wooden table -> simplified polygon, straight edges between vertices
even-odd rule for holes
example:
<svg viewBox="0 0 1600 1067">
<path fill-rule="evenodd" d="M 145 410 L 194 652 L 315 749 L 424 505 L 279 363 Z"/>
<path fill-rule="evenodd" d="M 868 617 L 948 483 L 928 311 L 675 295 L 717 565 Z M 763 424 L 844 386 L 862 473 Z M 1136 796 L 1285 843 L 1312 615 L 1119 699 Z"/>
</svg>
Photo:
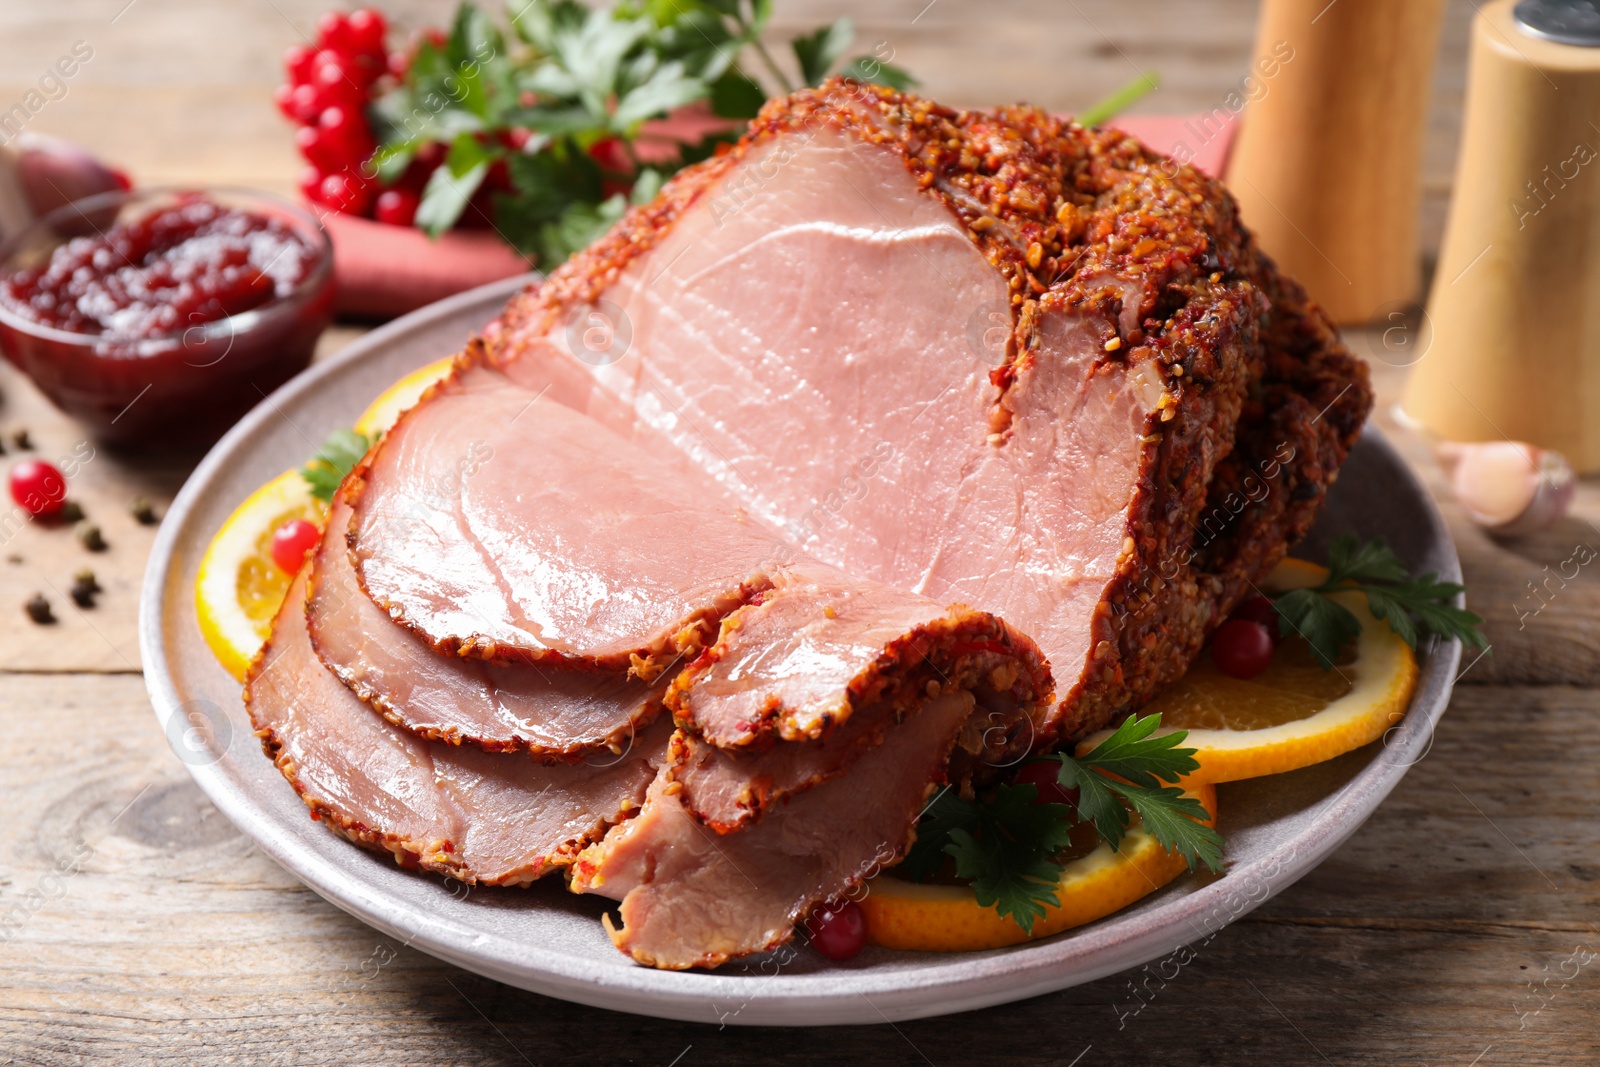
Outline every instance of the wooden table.
<svg viewBox="0 0 1600 1067">
<path fill-rule="evenodd" d="M 919 1064 L 1030 1063 L 1592 1064 L 1600 1060 L 1600 655 L 1600 592 L 1589 570 L 1537 601 L 1529 590 L 1582 545 L 1600 548 L 1600 489 L 1585 484 L 1574 516 L 1546 535 L 1509 547 L 1488 542 L 1445 500 L 1477 611 L 1486 616 L 1494 653 L 1469 665 L 1432 749 L 1366 826 L 1317 871 L 1206 944 L 1180 972 L 1136 971 L 1035 1000 L 968 1015 L 850 1030 L 759 1031 L 662 1022 L 565 1004 L 485 980 L 398 945 L 324 903 L 254 849 L 199 793 L 156 729 L 141 680 L 134 619 L 139 577 L 152 534 L 127 514 L 134 495 L 170 501 L 191 463 L 114 454 L 100 448 L 72 488 L 112 546 L 92 556 L 65 535 L 26 528 L 0 546 L 0 804 L 11 840 L 0 859 L 0 1065 L 101 1063 L 436 1064 L 870 1062 Z M 0 101 L 19 97 L 48 62 L 80 38 L 96 50 L 69 94 L 35 116 L 36 128 L 93 143 L 143 180 L 233 181 L 288 190 L 296 164 L 268 99 L 278 52 L 311 24 L 320 2 L 251 0 L 201 6 L 167 0 L 80 0 L 0 9 Z M 1240 75 L 1248 52 L 1254 6 L 1246 1 L 1142 4 L 896 0 L 858 16 L 863 40 L 890 40 L 933 95 L 964 104 L 1026 98 L 1070 109 L 1122 82 L 1132 66 L 1160 69 L 1167 87 L 1141 107 L 1169 113 L 1211 106 Z M 1449 178 L 1470 0 L 1451 5 L 1428 149 L 1425 233 L 1434 248 Z M 0 434 L 26 426 L 43 456 L 67 453 L 83 436 L 9 370 L 0 371 Z M 779 2 L 778 36 L 846 9 L 841 2 Z M 75 568 L 92 565 L 106 591 L 93 611 L 74 611 L 63 594 Z M 19 607 L 36 590 L 51 596 L 61 624 L 31 627 Z M 1384 429 L 1403 371 L 1377 363 Z M 1446 497 L 1426 449 L 1402 437 L 1417 470 Z M 397 4 L 412 24 L 446 17 L 444 4 Z M 324 353 L 357 335 L 346 326 L 326 335 Z M 1375 338 L 1353 333 L 1356 351 L 1377 353 Z"/>
</svg>

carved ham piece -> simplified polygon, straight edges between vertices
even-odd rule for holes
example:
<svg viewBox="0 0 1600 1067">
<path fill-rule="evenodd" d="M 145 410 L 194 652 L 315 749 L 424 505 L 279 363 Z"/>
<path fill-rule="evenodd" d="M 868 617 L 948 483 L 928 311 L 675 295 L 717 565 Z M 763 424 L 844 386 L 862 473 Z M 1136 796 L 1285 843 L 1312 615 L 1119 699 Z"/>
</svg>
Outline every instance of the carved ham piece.
<svg viewBox="0 0 1600 1067">
<path fill-rule="evenodd" d="M 570 863 L 577 851 L 640 805 L 662 759 L 670 731 L 665 721 L 642 733 L 635 744 L 619 756 L 606 752 L 574 765 L 544 766 L 523 756 L 494 754 L 472 747 L 422 740 L 385 722 L 322 666 L 308 640 L 305 617 L 305 571 L 292 583 L 269 640 L 247 678 L 244 701 L 266 751 L 321 822 L 364 846 L 391 852 L 400 863 L 447 874 L 464 881 L 503 885 L 524 884 Z"/>
</svg>

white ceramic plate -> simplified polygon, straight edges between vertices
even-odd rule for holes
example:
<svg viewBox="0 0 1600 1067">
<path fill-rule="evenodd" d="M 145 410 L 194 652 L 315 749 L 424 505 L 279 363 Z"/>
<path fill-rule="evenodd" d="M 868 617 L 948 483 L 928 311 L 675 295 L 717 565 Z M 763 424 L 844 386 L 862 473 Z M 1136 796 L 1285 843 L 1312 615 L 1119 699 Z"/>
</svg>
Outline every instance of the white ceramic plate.
<svg viewBox="0 0 1600 1067">
<path fill-rule="evenodd" d="M 713 973 L 657 971 L 635 965 L 611 946 L 598 921 L 605 902 L 566 893 L 557 878 L 524 890 L 479 889 L 402 871 L 389 859 L 357 848 L 308 818 L 307 810 L 261 751 L 243 710 L 238 684 L 213 661 L 196 628 L 192 589 L 200 555 L 229 511 L 266 479 L 303 462 L 330 430 L 349 425 L 372 398 L 404 373 L 458 349 L 471 332 L 490 320 L 520 283 L 513 279 L 445 300 L 375 331 L 278 390 L 235 427 L 200 464 L 169 511 L 154 547 L 143 590 L 140 632 L 145 674 L 156 715 L 175 751 L 216 806 L 273 858 L 329 901 L 406 944 L 481 974 L 533 991 L 602 1007 L 695 1022 L 768 1025 L 876 1023 L 967 1010 L 1043 994 L 1150 962 L 1206 937 L 1294 882 L 1357 830 L 1413 763 L 1426 754 L 1458 668 L 1459 643 L 1424 650 L 1419 686 L 1407 719 L 1381 742 L 1316 768 L 1220 787 L 1221 827 L 1228 841 L 1225 876 L 1190 875 L 1108 919 L 1046 940 L 1002 950 L 957 954 L 906 953 L 870 948 L 848 964 L 831 964 L 808 950 L 735 962 Z M 1442 521 L 1423 490 L 1377 431 L 1370 428 L 1349 459 L 1314 533 L 1297 553 L 1319 559 L 1325 542 L 1343 532 L 1385 537 L 1410 565 L 1459 580 L 1459 563 Z"/>
</svg>

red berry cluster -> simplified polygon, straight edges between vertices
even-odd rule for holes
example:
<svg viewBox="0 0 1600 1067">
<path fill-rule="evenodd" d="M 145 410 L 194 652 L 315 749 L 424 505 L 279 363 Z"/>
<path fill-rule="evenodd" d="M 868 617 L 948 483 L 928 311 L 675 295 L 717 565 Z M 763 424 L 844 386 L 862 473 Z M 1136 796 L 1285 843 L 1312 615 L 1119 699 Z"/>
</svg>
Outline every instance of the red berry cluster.
<svg viewBox="0 0 1600 1067">
<path fill-rule="evenodd" d="M 404 181 L 394 189 L 381 190 L 367 165 L 377 146 L 365 109 L 385 73 L 403 76 L 409 55 L 385 53 L 386 22 L 382 14 L 369 8 L 350 13 L 328 12 L 320 18 L 316 47 L 294 45 L 283 56 L 288 81 L 276 89 L 276 102 L 284 114 L 299 125 L 294 140 L 308 164 L 301 177 L 299 188 L 308 201 L 337 211 L 376 218 L 397 225 L 411 225 L 418 203 L 420 183 Z"/>
</svg>

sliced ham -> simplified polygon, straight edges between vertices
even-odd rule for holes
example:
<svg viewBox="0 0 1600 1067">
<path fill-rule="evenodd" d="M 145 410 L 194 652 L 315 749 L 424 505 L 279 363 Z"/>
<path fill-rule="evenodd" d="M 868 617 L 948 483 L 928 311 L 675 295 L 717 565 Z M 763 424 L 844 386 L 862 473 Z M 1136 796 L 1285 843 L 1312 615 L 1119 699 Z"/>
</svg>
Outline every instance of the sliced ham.
<svg viewBox="0 0 1600 1067">
<path fill-rule="evenodd" d="M 1322 314 L 1258 252 L 1222 187 L 1112 131 L 1085 130 L 1028 108 L 959 112 L 886 89 L 836 82 L 770 103 L 734 151 L 675 177 L 658 198 L 510 305 L 485 338 L 495 360 L 526 381 L 593 379 L 562 395 L 600 421 L 689 458 L 799 549 L 859 577 L 994 613 L 1037 640 L 1054 667 L 1061 701 L 1049 729 L 1074 737 L 1143 702 L 1183 672 L 1211 630 L 1303 531 L 1372 403 L 1364 366 L 1344 352 Z M 589 327 L 610 323 L 599 344 Z"/>
<path fill-rule="evenodd" d="M 269 640 L 247 678 L 244 701 L 265 750 L 319 820 L 362 845 L 393 854 L 400 863 L 450 875 L 465 881 L 501 885 L 524 884 L 570 863 L 575 854 L 615 822 L 638 809 L 662 761 L 670 732 L 665 721 L 642 733 L 633 746 L 617 756 L 608 752 L 576 765 L 545 766 L 520 755 L 497 755 L 471 747 L 423 740 L 384 721 L 322 666 L 310 644 L 305 624 L 306 573 L 292 583 Z"/>
<path fill-rule="evenodd" d="M 621 930 L 606 920 L 613 942 L 639 962 L 669 969 L 715 966 L 731 958 L 776 947 L 792 939 L 795 925 L 816 903 L 836 897 L 902 858 L 912 838 L 912 825 L 941 778 L 955 739 L 974 710 L 970 693 L 951 693 L 929 701 L 913 718 L 862 757 L 851 774 L 798 796 L 746 830 L 720 837 L 697 823 L 674 794 L 668 775 L 657 779 L 639 813 L 580 856 L 572 871 L 571 888 L 620 900 Z"/>
<path fill-rule="evenodd" d="M 619 750 L 663 710 L 662 698 L 674 674 L 666 674 L 648 684 L 619 673 L 604 674 L 545 668 L 531 663 L 499 667 L 476 659 L 437 655 L 416 633 L 396 625 L 359 587 L 346 543 L 351 508 L 338 497 L 330 506 L 324 538 L 313 556 L 313 573 L 306 609 L 311 640 L 321 660 L 344 684 L 389 720 L 425 738 L 472 743 L 490 750 L 525 750 L 536 757 L 567 758 L 603 749 Z"/>
</svg>

